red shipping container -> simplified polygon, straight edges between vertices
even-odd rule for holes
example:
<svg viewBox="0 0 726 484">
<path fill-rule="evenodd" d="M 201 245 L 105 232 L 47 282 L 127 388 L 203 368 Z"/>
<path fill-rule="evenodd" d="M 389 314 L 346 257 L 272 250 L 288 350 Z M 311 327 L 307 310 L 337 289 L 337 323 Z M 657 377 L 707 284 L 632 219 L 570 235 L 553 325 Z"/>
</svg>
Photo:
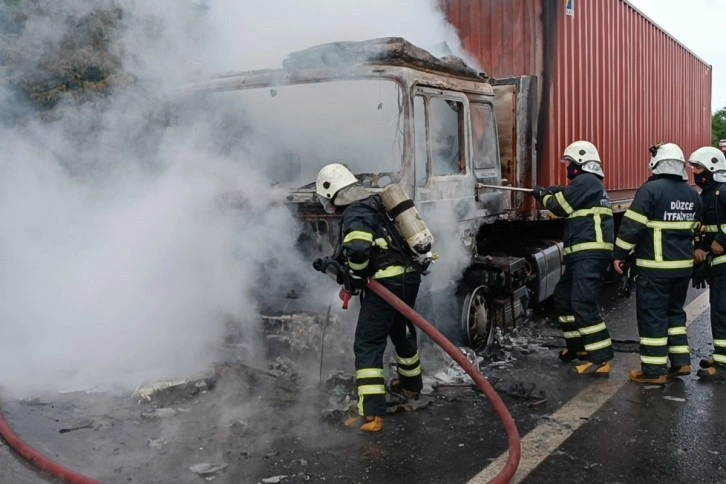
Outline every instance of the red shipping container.
<svg viewBox="0 0 726 484">
<path fill-rule="evenodd" d="M 539 84 L 536 179 L 541 185 L 564 184 L 565 168 L 558 162 L 566 145 L 578 139 L 590 140 L 598 146 L 606 173 L 606 184 L 614 200 L 628 199 L 650 174 L 648 147 L 658 142 L 675 142 L 682 148 L 686 157 L 697 148 L 711 143 L 711 66 L 699 58 L 625 0 L 440 0 L 440 6 L 458 32 L 466 50 L 480 62 L 487 75 L 497 77 L 528 75 L 537 76 Z"/>
</svg>

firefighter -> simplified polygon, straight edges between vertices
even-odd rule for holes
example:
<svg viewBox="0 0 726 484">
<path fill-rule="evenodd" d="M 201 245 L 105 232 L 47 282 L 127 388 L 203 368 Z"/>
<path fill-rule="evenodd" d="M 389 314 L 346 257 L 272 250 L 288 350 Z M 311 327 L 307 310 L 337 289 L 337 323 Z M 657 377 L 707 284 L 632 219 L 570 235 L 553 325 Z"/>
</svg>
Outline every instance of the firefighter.
<svg viewBox="0 0 726 484">
<path fill-rule="evenodd" d="M 399 377 L 390 382 L 389 391 L 407 399 L 418 399 L 422 386 L 422 370 L 415 328 L 409 321 L 375 293 L 365 289 L 365 280 L 370 277 L 375 279 L 407 304 L 414 307 L 422 277 L 400 249 L 400 241 L 391 240 L 392 228 L 381 215 L 382 203 L 378 195 L 370 195 L 347 168 L 340 164 L 329 164 L 320 170 L 316 183 L 317 196 L 328 213 L 342 212 L 341 231 L 338 252 L 349 269 L 353 287 L 361 289 L 361 305 L 354 338 L 354 347 L 359 418 L 346 421 L 347 426 L 361 422 L 361 431 L 376 432 L 383 429 L 383 417 L 386 412 L 386 392 L 383 363 L 383 357 L 389 336 L 395 348 Z"/>
<path fill-rule="evenodd" d="M 696 191 L 688 185 L 683 153 L 675 143 L 665 143 L 650 147 L 652 176 L 638 190 L 620 225 L 614 255 L 614 269 L 622 275 L 624 260 L 631 250 L 635 252 L 636 288 L 636 311 L 640 342 L 641 369 L 630 371 L 630 378 L 633 382 L 661 385 L 666 383 L 668 377 L 688 376 L 691 372 L 684 306 L 693 267 L 693 238 L 702 212 L 702 202 Z"/>
<path fill-rule="evenodd" d="M 564 150 L 562 162 L 567 164 L 567 178 L 572 181 L 564 188 L 555 186 L 548 189 L 536 185 L 533 190 L 533 196 L 554 215 L 566 218 L 563 238 L 565 271 L 555 288 L 553 298 L 567 347 L 559 353 L 559 358 L 565 362 L 579 361 L 573 367 L 576 374 L 582 375 L 609 376 L 613 351 L 609 332 L 599 310 L 598 297 L 612 258 L 614 238 L 614 224 L 610 200 L 603 184 L 604 174 L 600 157 L 596 147 L 589 141 L 575 141 Z"/>
<path fill-rule="evenodd" d="M 693 168 L 695 182 L 702 190 L 700 195 L 703 203 L 703 210 L 701 231 L 702 235 L 698 240 L 694 254 L 694 260 L 701 270 L 693 273 L 708 271 L 709 275 L 707 279 L 710 286 L 710 315 L 714 349 L 713 357 L 701 360 L 697 376 L 703 380 L 726 380 L 726 256 L 724 252 L 726 245 L 726 193 L 721 194 L 726 178 L 726 156 L 716 147 L 706 146 L 694 151 L 689 158 L 689 163 Z"/>
</svg>

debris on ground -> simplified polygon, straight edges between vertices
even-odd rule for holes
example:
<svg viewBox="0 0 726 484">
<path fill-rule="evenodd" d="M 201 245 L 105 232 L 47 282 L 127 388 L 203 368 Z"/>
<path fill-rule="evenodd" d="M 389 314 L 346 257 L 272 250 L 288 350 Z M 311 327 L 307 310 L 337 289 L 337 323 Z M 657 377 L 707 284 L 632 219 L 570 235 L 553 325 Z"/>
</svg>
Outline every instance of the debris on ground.
<svg viewBox="0 0 726 484">
<path fill-rule="evenodd" d="M 151 411 L 141 413 L 141 417 L 147 419 L 166 418 L 174 416 L 177 414 L 177 410 L 172 408 L 164 407 L 162 408 L 158 408 Z"/>
<path fill-rule="evenodd" d="M 329 316 L 318 314 L 296 313 L 297 314 L 274 316 L 261 316 L 265 333 L 265 339 L 269 342 L 297 353 L 313 351 L 319 351 L 325 332 L 325 341 L 340 341 L 342 337 L 342 322 L 339 316 L 334 314 Z"/>
<path fill-rule="evenodd" d="M 187 393 L 193 395 L 206 391 L 213 386 L 214 378 L 214 370 L 211 370 L 204 374 L 188 379 L 155 382 L 146 384 L 139 387 L 133 392 L 132 397 L 138 399 L 139 403 L 146 402 L 150 402 L 161 397 L 168 397 Z"/>
<path fill-rule="evenodd" d="M 164 438 L 161 438 L 157 439 L 147 439 L 148 445 L 150 448 L 159 449 L 163 447 L 163 445 L 167 443 L 165 439 Z"/>
<path fill-rule="evenodd" d="M 202 463 L 189 466 L 189 470 L 194 473 L 204 476 L 217 473 L 218 471 L 222 470 L 228 466 L 228 464 L 218 464 Z"/>
<path fill-rule="evenodd" d="M 93 421 L 87 420 L 82 420 L 74 425 L 58 429 L 58 433 L 62 433 L 60 434 L 71 432 L 77 430 L 89 428 L 93 428 Z"/>
<path fill-rule="evenodd" d="M 277 475 L 279 476 L 274 476 L 269 478 L 265 478 L 261 480 L 262 483 L 269 484 L 275 484 L 279 483 L 288 478 L 288 476 L 286 475 Z"/>
</svg>

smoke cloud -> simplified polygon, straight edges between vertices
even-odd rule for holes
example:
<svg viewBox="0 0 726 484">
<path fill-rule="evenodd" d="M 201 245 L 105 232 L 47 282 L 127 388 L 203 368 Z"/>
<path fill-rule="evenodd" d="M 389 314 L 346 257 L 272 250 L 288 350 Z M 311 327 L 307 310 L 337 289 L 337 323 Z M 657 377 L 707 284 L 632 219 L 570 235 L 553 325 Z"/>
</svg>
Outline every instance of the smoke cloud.
<svg viewBox="0 0 726 484">
<path fill-rule="evenodd" d="M 218 348 L 230 322 L 252 339 L 257 334 L 260 283 L 267 292 L 293 277 L 309 287 L 321 286 L 320 295 L 331 289 L 293 249 L 301 225 L 280 202 L 285 194 L 276 171 L 259 163 L 265 145 L 240 143 L 238 129 L 219 130 L 225 111 L 201 110 L 199 118 L 169 125 L 162 107 L 180 84 L 218 72 L 279 67 L 286 53 L 325 42 L 400 35 L 425 48 L 444 42 L 460 54 L 457 36 L 431 1 L 416 0 L 345 2 L 330 0 L 253 2 L 174 0 L 147 2 L 128 0 L 41 0 L 21 28 L 5 25 L 7 41 L 0 61 L 14 68 L 0 68 L 0 111 L 7 122 L 0 126 L 0 261 L 0 388 L 13 395 L 80 389 L 128 390 L 148 380 L 181 377 L 204 369 L 219 357 Z M 88 85 L 82 98 L 67 85 L 49 93 L 44 111 L 34 113 L 16 87 L 68 68 L 59 58 L 70 51 L 76 64 L 100 69 L 97 85 Z M 288 125 L 312 129 L 321 121 L 300 112 Z M 374 87 L 371 97 L 387 96 L 384 107 L 396 113 L 396 94 Z M 331 138 L 330 159 L 349 148 L 346 136 Z M 100 35 L 93 17 L 100 9 L 112 13 Z M 267 119 L 251 120 L 248 127 L 262 132 Z M 88 42 L 68 42 L 80 28 Z M 310 173 L 300 172 L 293 177 L 311 182 Z M 112 86 L 112 96 L 92 96 L 93 91 L 105 92 Z M 240 203 L 229 204 L 230 195 Z"/>
</svg>

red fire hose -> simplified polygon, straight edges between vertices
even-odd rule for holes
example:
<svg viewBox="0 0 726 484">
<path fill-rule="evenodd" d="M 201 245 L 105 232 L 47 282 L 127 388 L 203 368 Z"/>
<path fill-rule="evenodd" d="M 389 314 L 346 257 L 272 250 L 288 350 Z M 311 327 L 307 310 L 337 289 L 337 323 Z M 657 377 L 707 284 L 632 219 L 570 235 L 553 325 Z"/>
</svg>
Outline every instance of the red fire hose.
<svg viewBox="0 0 726 484">
<path fill-rule="evenodd" d="M 463 355 L 461 351 L 421 316 L 410 307 L 377 281 L 370 279 L 367 287 L 382 298 L 424 332 L 430 338 L 450 355 L 468 374 L 490 401 L 501 420 L 508 437 L 508 456 L 506 466 L 489 482 L 495 484 L 508 483 L 514 475 L 520 461 L 521 451 L 519 434 L 515 423 L 510 413 L 499 396 L 490 384 L 472 363 Z"/>
<path fill-rule="evenodd" d="M 19 454 L 31 463 L 35 465 L 42 470 L 47 472 L 56 478 L 69 484 L 101 484 L 100 481 L 95 480 L 64 467 L 51 459 L 43 455 L 19 438 L 11 429 L 0 410 L 0 436 Z"/>
</svg>

